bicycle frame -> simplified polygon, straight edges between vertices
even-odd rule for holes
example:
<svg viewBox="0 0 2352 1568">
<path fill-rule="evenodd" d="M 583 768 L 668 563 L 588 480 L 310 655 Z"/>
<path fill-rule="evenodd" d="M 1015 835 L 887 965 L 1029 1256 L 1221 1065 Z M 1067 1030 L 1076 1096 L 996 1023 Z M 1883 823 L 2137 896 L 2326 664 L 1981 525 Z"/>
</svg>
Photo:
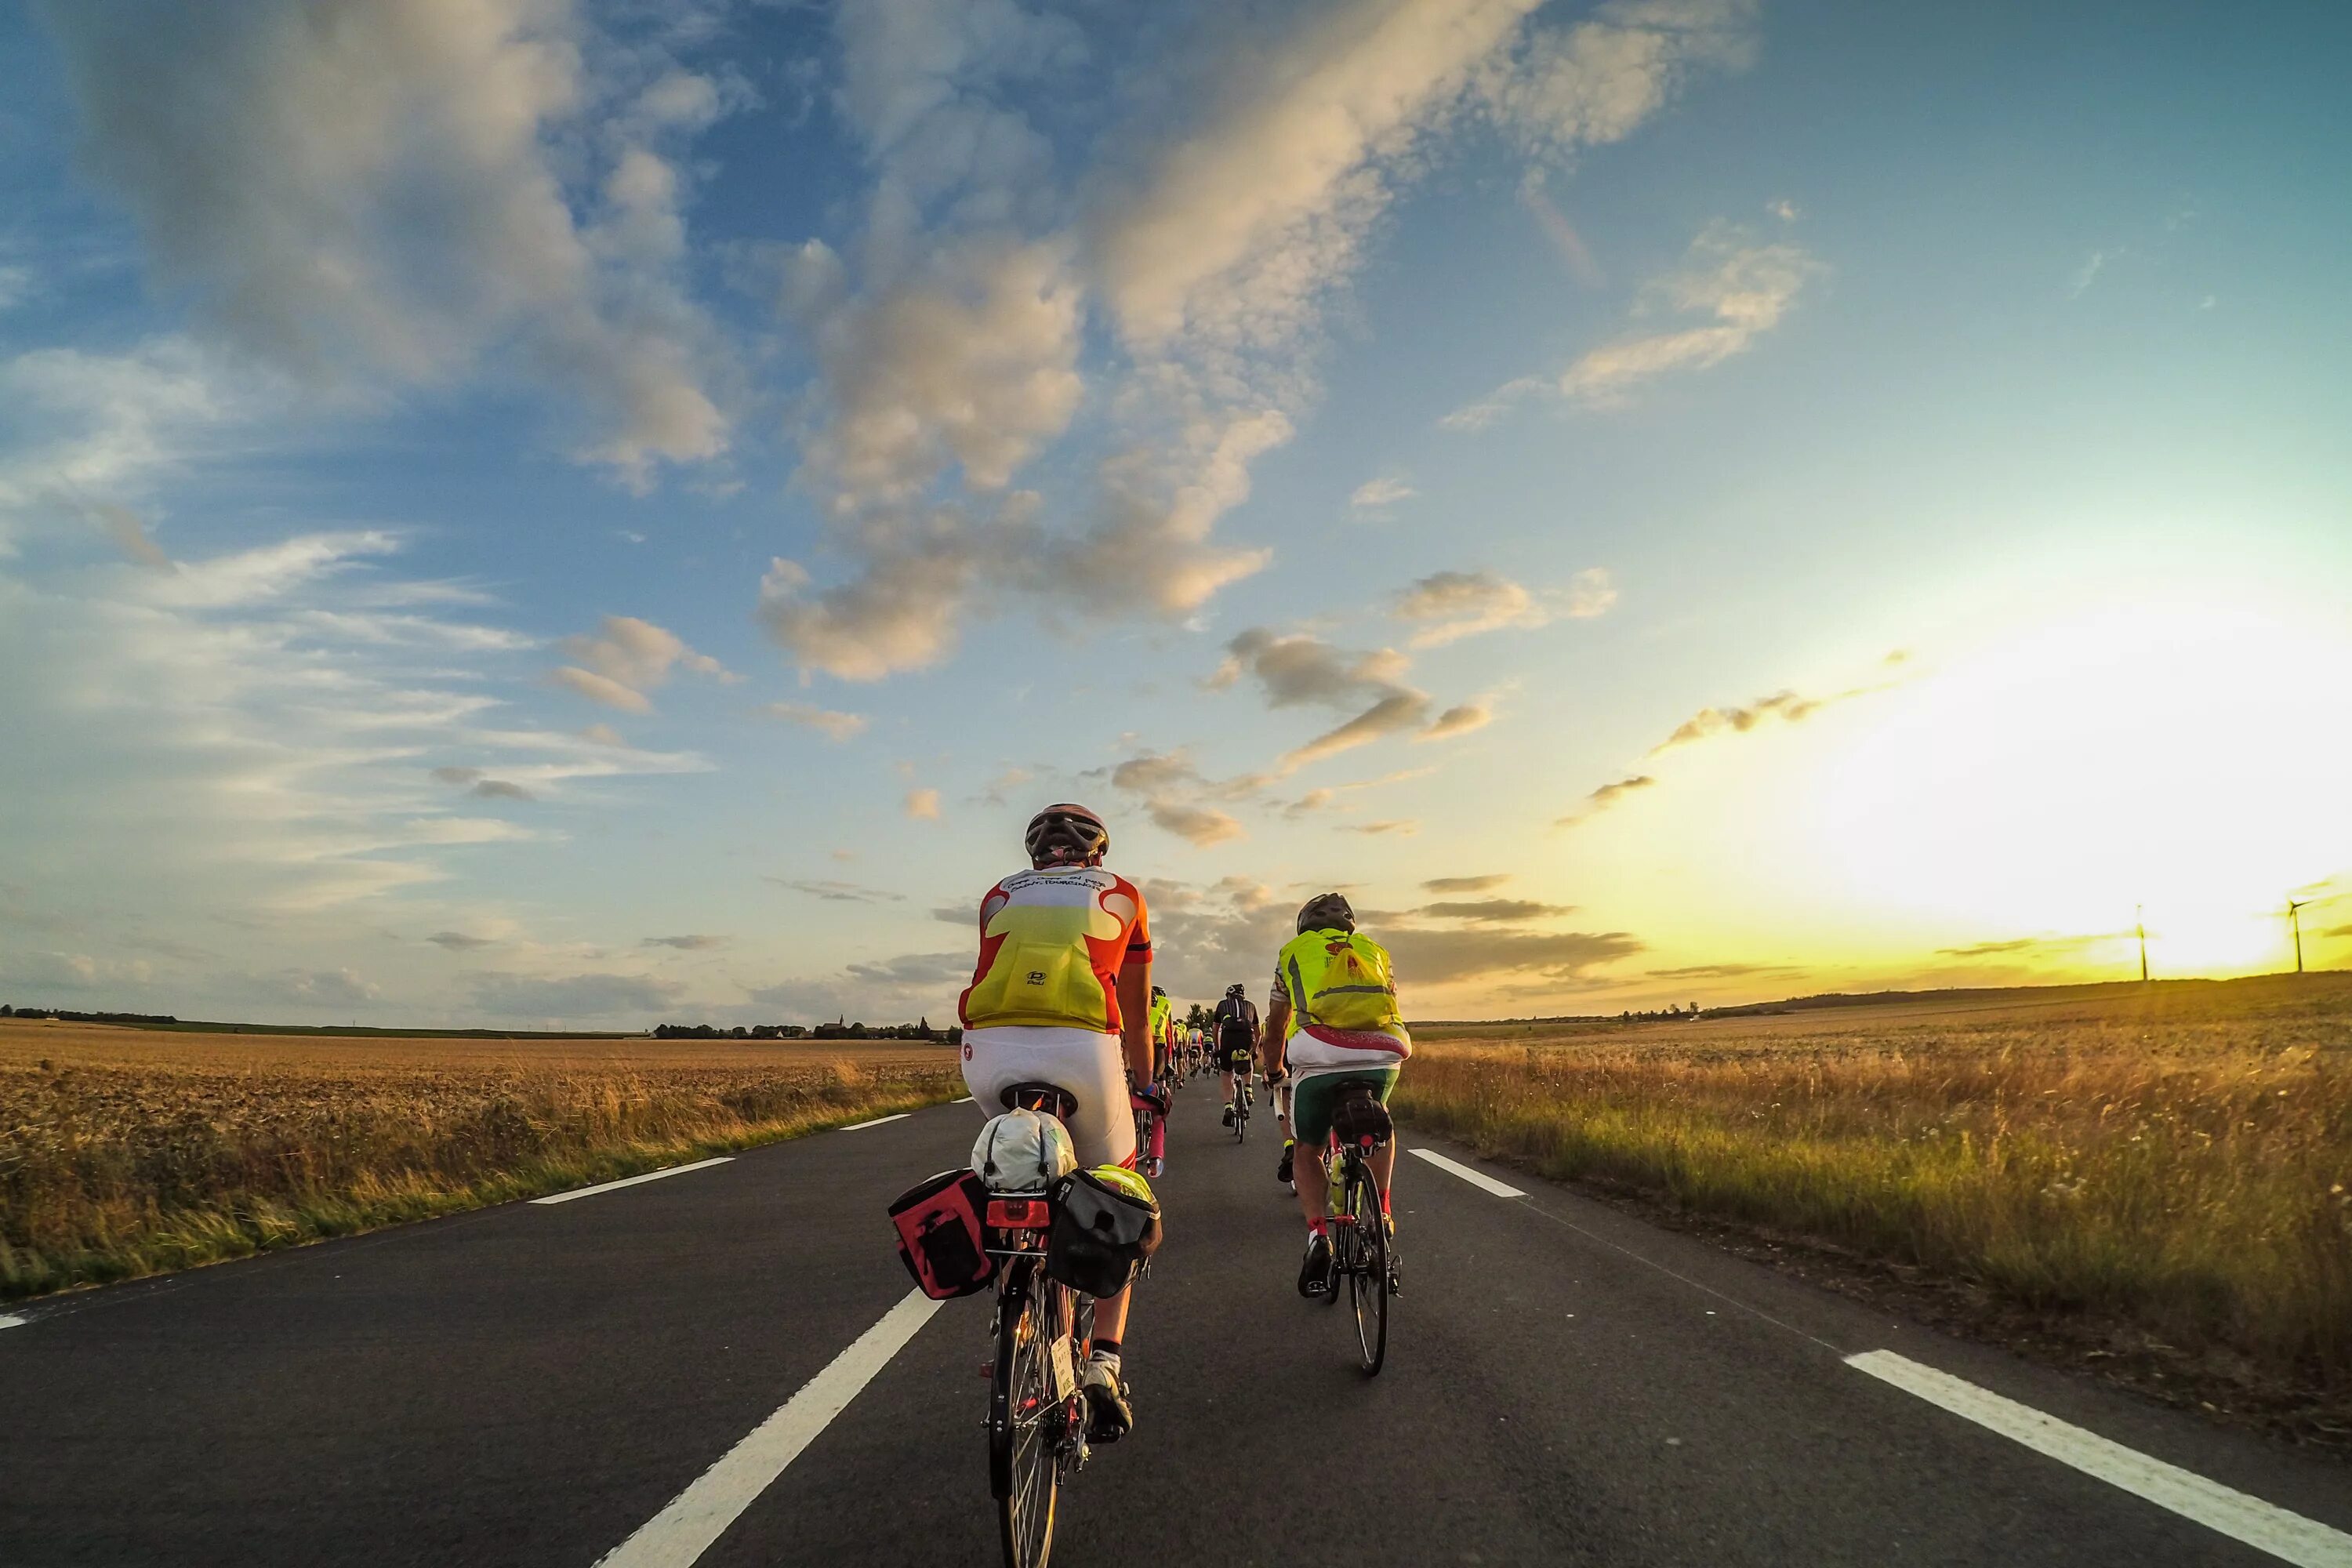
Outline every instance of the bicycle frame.
<svg viewBox="0 0 2352 1568">
<path fill-rule="evenodd" d="M 1079 1373 L 1091 1349 L 1095 1300 L 1045 1276 L 1045 1263 L 1052 1218 L 1048 1193 L 992 1193 L 983 1219 L 983 1249 L 999 1263 L 995 1309 L 990 1327 L 995 1357 L 989 1365 L 990 1396 L 987 1416 L 992 1493 L 997 1500 L 1002 1546 L 1007 1568 L 1038 1568 L 1050 1555 L 1056 1500 L 1063 1477 L 1083 1468 L 1090 1455 Z M 1059 1120 L 1060 1106 L 1024 1093 L 1016 1102 Z"/>
</svg>

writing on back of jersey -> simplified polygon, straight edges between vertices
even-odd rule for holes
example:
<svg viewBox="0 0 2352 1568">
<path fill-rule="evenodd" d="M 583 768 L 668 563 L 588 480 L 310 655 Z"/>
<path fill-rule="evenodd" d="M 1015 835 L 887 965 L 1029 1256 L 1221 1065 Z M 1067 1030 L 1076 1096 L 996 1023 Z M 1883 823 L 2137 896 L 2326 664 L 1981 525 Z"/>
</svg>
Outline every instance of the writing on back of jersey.
<svg viewBox="0 0 2352 1568">
<path fill-rule="evenodd" d="M 1130 956 L 1149 956 L 1150 947 L 1144 898 L 1132 882 L 1099 868 L 1051 868 L 1017 872 L 995 884 L 981 905 L 981 952 L 973 981 L 959 1005 L 963 1025 L 972 1028 L 1016 1026 L 1072 1026 L 1108 1033 L 1120 1028 L 1116 979 Z"/>
</svg>

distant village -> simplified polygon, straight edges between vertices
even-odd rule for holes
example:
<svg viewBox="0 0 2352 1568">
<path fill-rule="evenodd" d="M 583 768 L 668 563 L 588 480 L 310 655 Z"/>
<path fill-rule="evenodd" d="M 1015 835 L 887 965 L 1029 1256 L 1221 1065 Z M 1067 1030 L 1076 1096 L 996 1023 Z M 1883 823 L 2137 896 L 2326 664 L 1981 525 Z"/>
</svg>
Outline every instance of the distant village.
<svg viewBox="0 0 2352 1568">
<path fill-rule="evenodd" d="M 803 1026 L 781 1024 L 723 1027 L 706 1024 L 693 1025 L 663 1024 L 652 1031 L 654 1037 L 667 1039 L 806 1039 L 919 1040 L 960 1045 L 961 1029 L 954 1026 L 942 1030 L 930 1026 L 926 1016 L 913 1025 L 873 1026 L 844 1018 L 832 1025 Z"/>
</svg>

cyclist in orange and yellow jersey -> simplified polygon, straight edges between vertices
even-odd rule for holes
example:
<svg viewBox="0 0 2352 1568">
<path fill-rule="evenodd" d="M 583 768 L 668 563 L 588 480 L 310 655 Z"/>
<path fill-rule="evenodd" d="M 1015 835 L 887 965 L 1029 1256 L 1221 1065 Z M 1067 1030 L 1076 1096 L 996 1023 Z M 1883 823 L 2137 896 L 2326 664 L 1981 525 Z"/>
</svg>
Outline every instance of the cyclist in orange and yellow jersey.
<svg viewBox="0 0 2352 1568">
<path fill-rule="evenodd" d="M 1165 1113 L 1165 1094 L 1153 1087 L 1151 945 L 1144 895 L 1133 883 L 1102 868 L 1109 836 L 1100 818 L 1081 805 L 1048 805 L 1030 822 L 1024 837 L 1031 868 L 997 881 L 980 902 L 980 960 L 961 1004 L 962 1075 L 979 1106 L 998 1109 L 1013 1085 L 1052 1083 L 1076 1101 L 1067 1126 L 1080 1164 L 1135 1164 L 1134 1098 L 1145 1094 Z M 1133 1412 L 1119 1371 L 1129 1291 L 1097 1303 L 1093 1352 L 1081 1375 L 1094 1441 L 1113 1442 L 1132 1428 Z"/>
<path fill-rule="evenodd" d="M 1291 1131 L 1296 1149 L 1286 1147 L 1309 1235 L 1297 1288 L 1302 1295 L 1318 1297 L 1328 1291 L 1332 1249 L 1326 1227 L 1328 1196 L 1324 1147 L 1341 1086 L 1360 1083 L 1385 1105 L 1412 1047 L 1398 1009 L 1389 956 L 1384 948 L 1357 931 L 1350 905 L 1334 891 L 1312 899 L 1298 911 L 1297 934 L 1279 953 L 1260 1047 L 1262 1064 L 1270 1078 L 1287 1066 L 1292 1085 Z M 1383 1215 L 1388 1214 L 1395 1154 L 1392 1138 L 1371 1155 L 1370 1164 L 1381 1189 Z"/>
</svg>

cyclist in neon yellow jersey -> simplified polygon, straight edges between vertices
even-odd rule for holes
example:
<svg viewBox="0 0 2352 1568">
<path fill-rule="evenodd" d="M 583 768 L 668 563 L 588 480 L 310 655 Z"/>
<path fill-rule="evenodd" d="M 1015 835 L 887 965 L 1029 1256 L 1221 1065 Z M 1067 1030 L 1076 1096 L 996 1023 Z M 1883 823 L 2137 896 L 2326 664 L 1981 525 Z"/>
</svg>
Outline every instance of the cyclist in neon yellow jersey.
<svg viewBox="0 0 2352 1568">
<path fill-rule="evenodd" d="M 1133 1107 L 1141 1097 L 1165 1113 L 1166 1094 L 1153 1084 L 1151 942 L 1144 895 L 1132 882 L 1102 868 L 1109 836 L 1099 817 L 1080 805 L 1048 805 L 1031 821 L 1024 838 L 1031 868 L 999 880 L 981 900 L 979 963 L 960 1005 L 963 1079 L 984 1114 L 1002 1108 L 1005 1092 L 1023 1082 L 1053 1083 L 1076 1102 L 1067 1125 L 1080 1163 L 1133 1166 L 1137 1156 Z M 1121 1373 L 1120 1352 L 1131 1290 L 1097 1301 L 1092 1356 L 1080 1373 L 1093 1440 L 1111 1442 L 1130 1430 L 1134 1416 Z"/>
<path fill-rule="evenodd" d="M 1291 1134 L 1296 1142 L 1294 1175 L 1309 1235 L 1297 1288 L 1310 1299 L 1328 1292 L 1332 1249 L 1327 1230 L 1328 1188 L 1324 1147 L 1341 1086 L 1363 1083 L 1383 1105 L 1393 1090 L 1401 1065 L 1411 1054 L 1411 1040 L 1398 1010 L 1389 954 L 1382 946 L 1356 931 L 1352 909 L 1343 896 L 1333 891 L 1311 899 L 1299 910 L 1297 936 L 1279 953 L 1261 1043 L 1261 1063 L 1270 1078 L 1287 1065 L 1292 1083 Z M 1393 1139 L 1370 1156 L 1386 1217 L 1394 1167 Z"/>
</svg>

